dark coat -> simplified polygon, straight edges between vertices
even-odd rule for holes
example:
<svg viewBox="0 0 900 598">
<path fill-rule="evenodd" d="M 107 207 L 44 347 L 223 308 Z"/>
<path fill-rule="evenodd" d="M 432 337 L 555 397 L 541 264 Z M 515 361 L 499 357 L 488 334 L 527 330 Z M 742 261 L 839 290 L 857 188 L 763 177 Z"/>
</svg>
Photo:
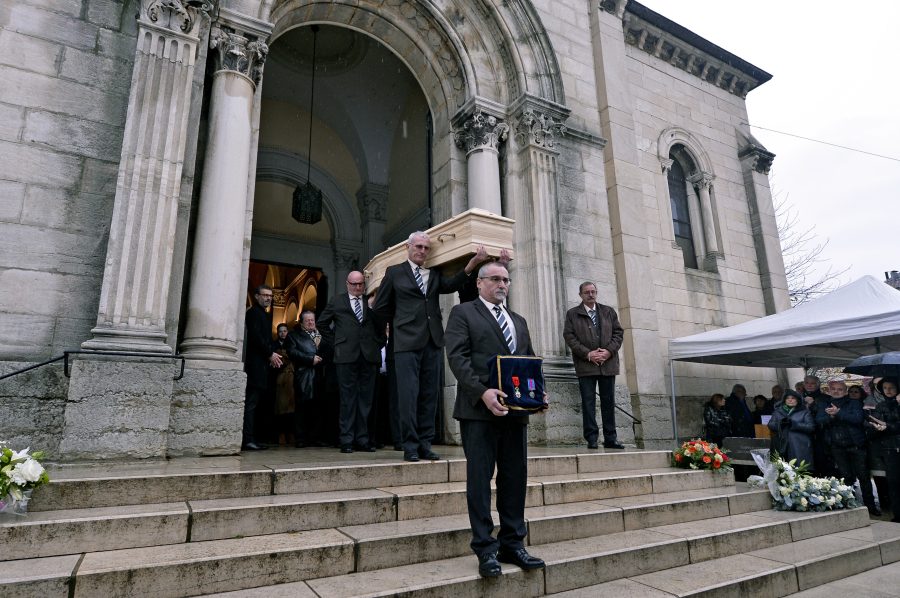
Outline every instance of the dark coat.
<svg viewBox="0 0 900 598">
<path fill-rule="evenodd" d="M 840 448 L 857 447 L 865 446 L 866 438 L 863 423 L 867 417 L 866 413 L 863 409 L 861 400 L 843 397 L 839 398 L 833 398 L 825 404 L 820 403 L 816 419 L 817 427 L 822 430 L 827 441 L 831 446 Z M 840 409 L 834 418 L 824 412 L 828 404 L 836 405 Z"/>
<path fill-rule="evenodd" d="M 285 349 L 294 367 L 294 389 L 296 401 L 308 401 L 314 399 L 315 368 L 314 359 L 317 353 L 317 348 L 315 343 L 308 333 L 301 329 L 290 331 L 285 341 Z"/>
<path fill-rule="evenodd" d="M 725 437 L 731 436 L 732 432 L 732 423 L 730 414 L 724 406 L 720 409 L 714 408 L 711 404 L 707 403 L 704 410 L 705 437 L 708 441 L 713 442 L 720 446 Z"/>
<path fill-rule="evenodd" d="M 450 368 L 457 380 L 457 394 L 453 415 L 457 420 L 484 420 L 489 421 L 497 419 L 487 408 L 481 399 L 482 394 L 488 389 L 489 371 L 489 362 L 498 355 L 508 355 L 510 352 L 496 319 L 488 310 L 480 299 L 456 305 L 449 316 L 446 333 L 446 352 Z M 509 311 L 516 331 L 516 355 L 534 355 L 529 332 L 524 317 Z M 514 416 L 527 424 L 528 416 Z"/>
<path fill-rule="evenodd" d="M 767 427 L 772 431 L 771 448 L 776 451 L 786 460 L 795 459 L 805 461 L 813 470 L 814 460 L 813 436 L 816 427 L 812 413 L 801 403 L 788 414 L 780 405 L 773 412 Z M 790 420 L 790 425 L 786 425 L 786 420 Z"/>
<path fill-rule="evenodd" d="M 725 409 L 728 409 L 732 422 L 732 436 L 750 438 L 755 437 L 755 433 L 752 415 L 747 405 L 745 400 L 740 398 L 731 393 L 726 399 Z"/>
<path fill-rule="evenodd" d="M 253 387 L 265 390 L 269 385 L 269 358 L 276 349 L 275 343 L 272 336 L 272 315 L 268 313 L 258 305 L 254 304 L 246 313 L 245 322 L 246 330 L 245 337 L 246 351 L 244 369 L 247 375 L 247 385 Z"/>
<path fill-rule="evenodd" d="M 623 341 L 624 331 L 620 324 L 615 310 L 607 305 L 596 304 L 599 332 L 582 304 L 568 310 L 565 319 L 563 336 L 566 343 L 572 352 L 576 376 L 614 376 L 619 373 L 620 365 L 618 353 Z M 589 361 L 587 356 L 590 351 L 600 348 L 607 349 L 613 356 L 599 366 Z"/>
<path fill-rule="evenodd" d="M 879 419 L 887 424 L 887 429 L 882 432 L 878 432 L 871 428 L 868 428 L 869 432 L 874 438 L 878 440 L 880 450 L 900 449 L 900 403 L 895 399 L 891 399 L 881 402 L 872 414 L 875 418 Z"/>
<path fill-rule="evenodd" d="M 331 299 L 317 321 L 317 325 L 325 338 L 334 347 L 334 363 L 339 364 L 355 363 L 361 354 L 367 362 L 378 365 L 381 361 L 380 350 L 385 341 L 382 327 L 379 335 L 374 316 L 369 308 L 365 296 L 361 297 L 363 321 L 358 320 L 352 307 L 349 293 L 341 293 Z"/>
<path fill-rule="evenodd" d="M 391 336 L 395 351 L 417 351 L 423 349 L 430 339 L 439 347 L 444 346 L 444 337 L 442 317 L 439 301 L 440 294 L 455 292 L 462 288 L 468 278 L 464 270 L 451 277 L 444 277 L 439 267 L 430 268 L 427 292 L 423 295 L 415 280 L 409 260 L 402 263 L 388 267 L 377 293 L 373 310 L 378 317 L 378 327 L 383 330 L 386 322 L 391 323 Z"/>
</svg>

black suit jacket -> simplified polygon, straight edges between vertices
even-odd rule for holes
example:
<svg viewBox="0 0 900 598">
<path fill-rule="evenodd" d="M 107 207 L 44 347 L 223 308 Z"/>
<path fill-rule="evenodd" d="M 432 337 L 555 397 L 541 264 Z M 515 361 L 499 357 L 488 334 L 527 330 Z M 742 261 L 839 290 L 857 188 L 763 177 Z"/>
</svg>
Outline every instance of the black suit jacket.
<svg viewBox="0 0 900 598">
<path fill-rule="evenodd" d="M 457 380 L 457 396 L 453 415 L 454 419 L 493 420 L 497 418 L 487 408 L 481 399 L 482 394 L 488 389 L 489 363 L 498 355 L 508 355 L 510 352 L 496 319 L 479 298 L 470 302 L 457 305 L 452 310 L 448 320 L 446 335 L 446 352 L 450 367 Z M 519 315 L 509 311 L 516 330 L 516 355 L 534 355 L 530 336 L 525 319 Z M 514 416 L 526 424 L 527 416 Z"/>
<path fill-rule="evenodd" d="M 255 304 L 247 310 L 245 319 L 246 331 L 245 337 L 246 351 L 244 369 L 247 375 L 247 385 L 264 390 L 268 387 L 269 373 L 269 358 L 275 350 L 275 343 L 272 337 L 272 315 L 268 313 L 259 305 Z"/>
<path fill-rule="evenodd" d="M 317 325 L 325 338 L 334 346 L 334 364 L 346 364 L 356 362 L 361 354 L 368 363 L 381 364 L 380 348 L 384 345 L 383 326 L 379 335 L 375 320 L 364 295 L 361 299 L 363 318 L 362 323 L 357 319 L 348 293 L 341 293 L 331 299 L 317 321 Z"/>
<path fill-rule="evenodd" d="M 469 276 L 462 270 L 452 277 L 444 277 L 439 267 L 430 268 L 427 291 L 424 295 L 417 284 L 409 260 L 402 263 L 388 267 L 377 293 L 373 309 L 379 318 L 381 330 L 384 322 L 391 322 L 391 337 L 395 351 L 414 351 L 423 349 L 430 339 L 439 347 L 443 346 L 443 326 L 439 300 L 439 294 L 455 292 L 462 288 Z"/>
<path fill-rule="evenodd" d="M 314 389 L 315 375 L 314 358 L 317 353 L 317 348 L 313 340 L 306 331 L 299 328 L 288 333 L 284 344 L 284 348 L 294 367 L 294 383 L 295 399 L 299 401 L 307 401 L 314 398 Z"/>
</svg>

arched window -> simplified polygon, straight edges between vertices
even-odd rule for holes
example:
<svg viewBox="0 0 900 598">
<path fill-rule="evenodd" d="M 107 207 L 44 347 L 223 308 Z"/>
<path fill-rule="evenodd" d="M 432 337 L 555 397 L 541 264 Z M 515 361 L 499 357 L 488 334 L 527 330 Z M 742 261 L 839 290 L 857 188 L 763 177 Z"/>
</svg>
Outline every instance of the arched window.
<svg viewBox="0 0 900 598">
<path fill-rule="evenodd" d="M 683 167 L 673 151 L 670 156 L 673 161 L 668 173 L 668 184 L 675 240 L 676 244 L 681 248 L 685 267 L 697 269 L 698 264 L 691 221 L 691 217 L 688 192 L 688 184 Z"/>
</svg>

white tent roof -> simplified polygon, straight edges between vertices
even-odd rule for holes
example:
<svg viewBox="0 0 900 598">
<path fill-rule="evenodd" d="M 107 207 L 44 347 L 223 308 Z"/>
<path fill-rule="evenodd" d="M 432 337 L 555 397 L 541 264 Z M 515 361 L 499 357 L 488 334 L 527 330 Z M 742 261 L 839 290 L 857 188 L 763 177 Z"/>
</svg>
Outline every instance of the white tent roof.
<svg viewBox="0 0 900 598">
<path fill-rule="evenodd" d="M 717 364 L 762 367 L 788 367 L 841 366 L 861 355 L 900 350 L 900 292 L 871 276 L 865 276 L 828 294 L 782 312 L 736 325 L 669 341 L 669 359 Z"/>
</svg>

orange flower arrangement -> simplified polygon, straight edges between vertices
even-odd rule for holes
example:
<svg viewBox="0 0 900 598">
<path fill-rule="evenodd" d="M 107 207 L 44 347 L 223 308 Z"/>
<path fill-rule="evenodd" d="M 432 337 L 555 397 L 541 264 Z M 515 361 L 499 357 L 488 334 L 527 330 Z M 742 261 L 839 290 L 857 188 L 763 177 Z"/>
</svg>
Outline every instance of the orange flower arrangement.
<svg viewBox="0 0 900 598">
<path fill-rule="evenodd" d="M 715 471 L 727 471 L 732 469 L 727 456 L 716 444 L 699 439 L 694 439 L 685 442 L 677 449 L 673 453 L 672 463 L 675 467 L 695 469 L 707 469 Z"/>
</svg>

